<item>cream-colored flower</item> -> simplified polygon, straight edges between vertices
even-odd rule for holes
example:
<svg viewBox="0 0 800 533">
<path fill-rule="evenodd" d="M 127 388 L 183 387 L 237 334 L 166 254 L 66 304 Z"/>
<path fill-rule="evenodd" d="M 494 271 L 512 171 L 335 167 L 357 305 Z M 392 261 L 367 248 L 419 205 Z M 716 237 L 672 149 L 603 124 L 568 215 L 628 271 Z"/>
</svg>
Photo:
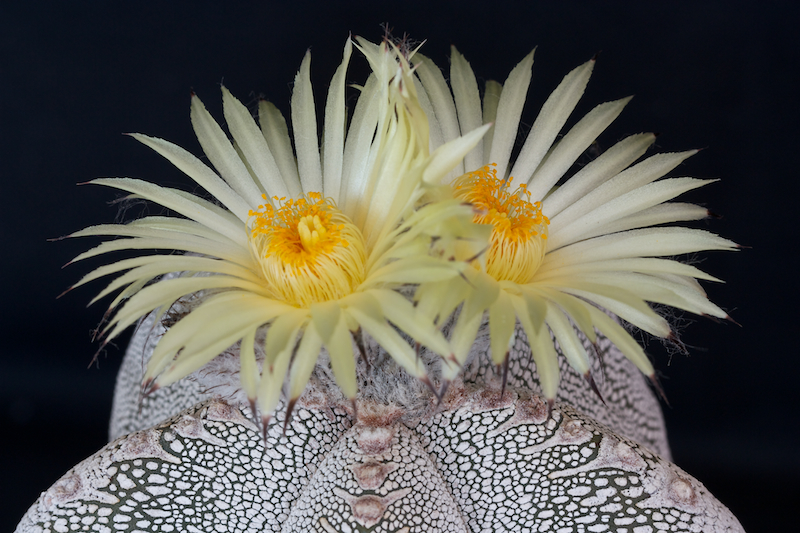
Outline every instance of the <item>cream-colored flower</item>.
<svg viewBox="0 0 800 533">
<path fill-rule="evenodd" d="M 417 293 L 420 309 L 431 316 L 447 316 L 466 298 L 450 338 L 459 364 L 464 362 L 487 309 L 493 362 L 503 363 L 517 319 L 522 324 L 530 343 L 544 393 L 551 401 L 555 396 L 560 375 L 552 335 L 570 363 L 591 381 L 589 359 L 575 328 L 594 342 L 597 330 L 606 336 L 651 379 L 655 379 L 653 367 L 636 340 L 600 309 L 609 310 L 629 323 L 659 338 L 674 336 L 667 321 L 652 310 L 647 302 L 662 304 L 713 317 L 727 318 L 727 313 L 709 301 L 697 280 L 720 281 L 692 266 L 667 258 L 707 250 L 736 250 L 737 244 L 705 231 L 664 224 L 705 218 L 708 210 L 691 204 L 667 202 L 680 194 L 714 181 L 685 177 L 660 179 L 697 151 L 653 155 L 636 163 L 656 138 L 651 134 L 636 134 L 622 140 L 563 182 L 575 162 L 622 110 L 630 98 L 598 105 L 560 138 L 556 139 L 583 93 L 595 62 L 589 61 L 569 73 L 545 102 L 516 158 L 511 158 L 531 77 L 533 52 L 515 67 L 504 84 L 487 82 L 482 103 L 475 76 L 467 61 L 453 47 L 449 88 L 438 68 L 426 59 L 416 55 L 420 100 L 430 119 L 432 147 L 485 124 L 495 125 L 447 178 L 456 197 L 468 200 L 482 211 L 475 221 L 493 226 L 490 246 L 481 261 L 462 278 L 421 286 Z"/>
<path fill-rule="evenodd" d="M 138 134 L 132 136 L 169 160 L 213 196 L 217 203 L 184 192 L 129 178 L 101 178 L 91 182 L 117 188 L 170 209 L 184 217 L 149 216 L 124 225 L 92 226 L 71 236 L 113 235 L 118 237 L 78 256 L 75 261 L 117 250 L 158 249 L 166 252 L 127 259 L 103 266 L 83 278 L 77 285 L 111 274 L 122 273 L 97 298 L 122 289 L 108 309 L 115 312 L 103 331 L 108 342 L 147 313 L 165 314 L 180 298 L 198 294 L 200 301 L 159 340 L 145 373 L 145 386 L 165 386 L 197 370 L 226 349 L 239 344 L 242 386 L 255 410 L 257 404 L 266 425 L 278 401 L 287 374 L 290 406 L 302 393 L 323 346 L 328 351 L 335 377 L 344 394 L 351 399 L 357 394 L 352 332 L 363 331 L 372 337 L 410 374 L 426 379 L 414 350 L 396 329 L 435 352 L 452 359 L 450 346 L 432 322 L 395 289 L 406 284 L 450 279 L 464 270 L 465 264 L 448 260 L 447 247 L 488 233 L 471 222 L 473 209 L 455 198 L 422 204 L 421 200 L 476 144 L 485 131 L 477 130 L 429 152 L 428 121 L 419 104 L 408 59 L 394 47 L 358 42 L 372 68 L 348 126 L 345 107 L 345 76 L 353 45 L 348 39 L 343 59 L 330 84 L 320 151 L 307 53 L 296 76 L 291 106 L 295 153 L 292 149 L 286 121 L 274 105 L 263 101 L 259 108 L 260 129 L 247 109 L 223 87 L 224 114 L 233 143 L 194 95 L 190 117 L 201 146 L 218 174 L 186 151 L 166 141 Z M 260 373 L 256 353 L 265 353 Z M 159 277 L 169 273 L 181 273 L 165 280 Z M 263 350 L 255 349 L 262 338 Z"/>
</svg>

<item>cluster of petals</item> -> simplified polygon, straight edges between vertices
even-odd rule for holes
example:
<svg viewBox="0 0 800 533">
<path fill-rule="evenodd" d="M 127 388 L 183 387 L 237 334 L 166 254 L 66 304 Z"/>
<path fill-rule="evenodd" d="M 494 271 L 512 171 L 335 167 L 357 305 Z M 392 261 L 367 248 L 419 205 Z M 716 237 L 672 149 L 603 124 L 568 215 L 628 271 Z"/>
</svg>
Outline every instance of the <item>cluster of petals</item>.
<svg viewBox="0 0 800 533">
<path fill-rule="evenodd" d="M 705 208 L 668 200 L 713 180 L 662 178 L 695 151 L 653 155 L 638 162 L 655 138 L 650 133 L 628 136 L 564 181 L 577 159 L 617 116 L 630 98 L 599 105 L 556 140 L 587 85 L 594 60 L 570 72 L 547 100 L 516 158 L 511 157 L 531 76 L 532 52 L 512 71 L 505 83 L 487 82 L 482 100 L 475 76 L 466 60 L 453 48 L 449 85 L 438 68 L 420 53 L 360 40 L 346 43 L 342 61 L 329 85 L 320 142 L 307 53 L 296 76 L 291 103 L 292 137 L 285 118 L 272 103 L 261 101 L 257 124 L 249 110 L 223 87 L 224 116 L 230 139 L 196 96 L 192 96 L 191 121 L 211 168 L 185 150 L 160 138 L 132 134 L 193 179 L 212 199 L 130 178 L 101 178 L 92 181 L 162 205 L 180 216 L 150 216 L 125 224 L 92 226 L 71 236 L 118 236 L 78 256 L 74 261 L 121 250 L 159 250 L 99 267 L 75 286 L 109 275 L 119 274 L 96 298 L 119 291 L 111 303 L 103 334 L 107 343 L 149 312 L 163 318 L 178 301 L 192 301 L 188 311 L 159 340 L 145 374 L 146 389 L 168 385 L 200 369 L 220 353 L 233 348 L 240 353 L 242 389 L 265 426 L 284 391 L 291 407 L 303 392 L 322 350 L 327 350 L 336 381 L 346 398 L 357 397 L 356 358 L 362 350 L 361 333 L 371 336 L 407 373 L 429 380 L 412 345 L 423 346 L 442 356 L 442 383 L 456 378 L 480 329 L 488 320 L 492 360 L 503 363 L 517 322 L 528 337 L 545 397 L 555 398 L 559 375 L 554 339 L 573 367 L 589 377 L 589 358 L 577 332 L 594 341 L 599 330 L 649 377 L 655 373 L 641 347 L 604 309 L 658 338 L 672 335 L 668 323 L 648 306 L 649 301 L 724 319 L 728 314 L 708 300 L 696 280 L 719 280 L 669 257 L 705 250 L 732 250 L 736 244 L 704 231 L 665 224 L 707 217 Z M 350 117 L 345 106 L 346 78 L 353 45 L 363 53 L 372 68 Z M 441 328 L 454 313 L 458 316 L 448 340 Z M 494 211 L 474 200 L 480 196 L 497 200 Z M 495 181 L 473 177 L 489 168 Z M 412 301 L 400 288 L 417 288 Z"/>
<path fill-rule="evenodd" d="M 594 343 L 598 331 L 611 341 L 654 382 L 654 368 L 638 343 L 605 310 L 659 338 L 675 338 L 668 322 L 651 308 L 648 302 L 667 305 L 701 315 L 728 319 L 727 313 L 709 300 L 697 280 L 721 281 L 672 257 L 707 250 L 737 250 L 737 244 L 703 230 L 668 225 L 708 217 L 707 208 L 668 200 L 714 181 L 683 177 L 663 177 L 697 151 L 657 154 L 641 159 L 656 137 L 651 133 L 634 134 L 620 141 L 569 177 L 579 158 L 630 101 L 630 97 L 598 105 L 560 137 L 565 124 L 585 90 L 595 63 L 594 58 L 568 73 L 545 102 L 516 157 L 511 158 L 519 133 L 521 116 L 532 76 L 533 51 L 510 72 L 504 84 L 488 81 L 481 100 L 475 75 L 466 59 L 453 46 L 448 84 L 440 71 L 427 57 L 415 56 L 420 101 L 430 119 L 432 148 L 486 123 L 493 126 L 445 180 L 459 197 L 459 175 L 492 164 L 507 191 L 522 187 L 530 200 L 540 205 L 547 231 L 534 273 L 519 280 L 497 275 L 482 266 L 443 284 L 425 284 L 417 291 L 417 299 L 431 316 L 444 316 L 454 310 L 453 299 L 442 298 L 443 293 L 458 294 L 459 316 L 451 336 L 457 361 L 463 364 L 475 336 L 488 317 L 492 358 L 498 365 L 505 360 L 516 323 L 521 323 L 530 344 L 545 397 L 554 399 L 560 377 L 554 340 L 571 365 L 591 381 L 589 357 L 577 331 Z"/>
<path fill-rule="evenodd" d="M 160 250 L 164 252 L 118 261 L 94 270 L 75 286 L 122 271 L 96 298 L 120 291 L 111 303 L 103 334 L 107 343 L 149 312 L 163 318 L 177 301 L 192 301 L 191 309 L 161 337 L 145 371 L 145 390 L 168 385 L 201 368 L 219 354 L 233 347 L 240 352 L 241 384 L 254 410 L 262 414 L 264 429 L 285 388 L 291 404 L 301 396 L 322 349 L 327 350 L 336 381 L 347 398 L 356 398 L 357 386 L 355 358 L 362 332 L 372 337 L 406 371 L 422 379 L 428 377 L 403 333 L 439 355 L 452 359 L 451 347 L 442 333 L 397 288 L 459 276 L 467 264 L 451 260 L 448 249 L 459 243 L 486 241 L 486 229 L 472 223 L 472 207 L 452 197 L 431 202 L 437 184 L 476 143 L 487 128 L 482 128 L 429 151 L 428 120 L 417 100 L 412 69 L 403 51 L 386 44 L 375 45 L 361 39 L 357 45 L 373 68 L 349 120 L 345 108 L 346 73 L 354 43 L 346 41 L 343 60 L 329 85 L 320 150 L 310 71 L 310 55 L 306 54 L 296 78 L 291 103 L 292 140 L 285 119 L 274 105 L 261 101 L 258 125 L 246 107 L 223 88 L 224 115 L 232 141 L 193 94 L 190 117 L 199 142 L 216 172 L 185 150 L 164 140 L 138 134 L 132 136 L 162 155 L 209 193 L 215 201 L 132 178 L 99 178 L 91 182 L 113 187 L 168 208 L 181 217 L 150 216 L 125 224 L 92 226 L 70 236 L 118 236 L 78 256 L 75 261 L 119 250 Z"/>
</svg>

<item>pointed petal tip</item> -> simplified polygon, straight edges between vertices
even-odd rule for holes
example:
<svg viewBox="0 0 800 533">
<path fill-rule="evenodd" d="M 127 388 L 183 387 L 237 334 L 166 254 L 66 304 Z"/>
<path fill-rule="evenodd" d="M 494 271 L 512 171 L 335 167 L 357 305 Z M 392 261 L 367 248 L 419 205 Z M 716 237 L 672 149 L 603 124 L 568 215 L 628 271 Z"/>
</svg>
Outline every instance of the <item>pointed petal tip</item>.
<svg viewBox="0 0 800 533">
<path fill-rule="evenodd" d="M 357 401 L 356 397 L 352 397 L 354 398 L 350 398 L 353 420 L 355 421 L 354 424 L 359 422 L 358 421 L 358 413 L 359 415 Z"/>
<path fill-rule="evenodd" d="M 69 235 L 65 235 L 58 237 L 52 238 L 48 238 L 47 237 L 46 242 L 55 242 L 68 239 L 69 238 L 73 237 L 74 234 L 67 234 Z"/>
<path fill-rule="evenodd" d="M 548 398 L 546 399 L 547 405 L 547 419 L 546 417 L 545 423 L 546 423 L 554 417 L 552 415 L 553 411 L 555 398 Z"/>
<path fill-rule="evenodd" d="M 253 423 L 256 428 L 260 428 L 257 414 L 258 412 L 256 402 L 256 398 L 254 397 L 252 398 L 248 397 L 248 401 L 250 409 L 250 419 Z"/>
<path fill-rule="evenodd" d="M 590 60 L 592 62 L 596 62 L 596 61 L 601 54 L 602 52 L 602 50 L 598 50 L 592 57 Z"/>
<path fill-rule="evenodd" d="M 141 388 L 141 393 L 142 397 L 148 396 L 156 391 L 160 389 L 160 385 L 152 378 L 143 381 Z"/>
<path fill-rule="evenodd" d="M 285 419 L 283 427 L 283 436 L 286 437 L 286 432 L 288 427 L 291 422 L 292 414 L 298 398 L 291 398 L 287 406 L 287 410 Z"/>
<path fill-rule="evenodd" d="M 438 395 L 438 402 L 437 406 L 441 403 L 445 396 L 451 384 L 451 380 L 443 380 L 440 387 Z"/>
<path fill-rule="evenodd" d="M 726 315 L 723 319 L 731 322 L 736 325 L 740 327 L 743 327 L 740 323 L 733 319 L 730 315 Z"/>
<path fill-rule="evenodd" d="M 667 405 L 667 406 L 671 407 L 671 406 L 661 385 L 655 373 L 648 376 L 649 381 L 656 391 L 658 395 Z"/>
<path fill-rule="evenodd" d="M 604 405 L 607 405 L 591 373 L 587 371 L 584 375 L 584 379 L 585 378 L 589 384 L 592 390 L 597 396 Z"/>
<path fill-rule="evenodd" d="M 71 286 L 65 290 L 56 297 L 56 299 L 60 299 L 61 297 L 65 295 L 69 292 L 75 287 L 73 286 Z"/>
</svg>

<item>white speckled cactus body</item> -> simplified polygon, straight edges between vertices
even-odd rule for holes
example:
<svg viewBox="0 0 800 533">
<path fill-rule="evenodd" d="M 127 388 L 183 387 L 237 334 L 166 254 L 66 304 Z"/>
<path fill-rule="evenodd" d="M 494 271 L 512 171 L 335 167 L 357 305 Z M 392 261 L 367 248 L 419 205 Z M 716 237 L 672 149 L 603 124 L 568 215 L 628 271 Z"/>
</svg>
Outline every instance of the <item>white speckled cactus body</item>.
<svg viewBox="0 0 800 533">
<path fill-rule="evenodd" d="M 160 333 L 145 322 L 137 329 L 119 376 L 111 431 L 114 441 L 72 470 L 39 498 L 20 524 L 18 531 L 231 531 L 337 532 L 630 531 L 742 531 L 737 521 L 699 482 L 664 458 L 670 456 L 660 408 L 644 377 L 608 341 L 600 342 L 605 369 L 598 384 L 606 404 L 600 403 L 585 381 L 560 357 L 564 377 L 552 418 L 547 420 L 547 406 L 535 392 L 536 376 L 522 331 L 517 331 L 506 391 L 502 398 L 494 367 L 479 356 L 480 340 L 463 380 L 453 383 L 440 405 L 431 393 L 421 416 L 410 417 L 402 406 L 361 401 L 355 417 L 349 403 L 311 388 L 283 433 L 284 407 L 280 410 L 264 441 L 247 408 L 204 392 L 203 376 L 195 375 L 150 395 L 139 405 L 141 370 Z M 317 369 L 313 384 L 325 379 L 323 367 Z M 382 354 L 370 353 L 374 363 Z"/>
</svg>

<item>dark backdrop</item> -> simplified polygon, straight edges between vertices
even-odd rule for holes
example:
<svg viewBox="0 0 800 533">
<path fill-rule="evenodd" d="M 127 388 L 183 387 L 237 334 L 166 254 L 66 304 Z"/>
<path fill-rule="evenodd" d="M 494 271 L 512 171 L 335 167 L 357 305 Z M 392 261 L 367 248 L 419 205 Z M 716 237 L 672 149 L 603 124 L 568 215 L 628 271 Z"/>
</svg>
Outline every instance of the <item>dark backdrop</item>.
<svg viewBox="0 0 800 533">
<path fill-rule="evenodd" d="M 74 185 L 98 176 L 133 176 L 188 188 L 187 180 L 163 159 L 120 133 L 132 131 L 163 137 L 200 154 L 188 120 L 190 89 L 196 91 L 221 121 L 220 82 L 252 107 L 261 94 L 287 112 L 292 80 L 307 47 L 313 51 L 312 73 L 318 103 L 339 60 L 348 31 L 377 40 L 383 35 L 379 23 L 388 21 L 397 33 L 428 40 L 423 52 L 446 66 L 450 43 L 458 46 L 481 77 L 503 80 L 515 63 L 538 44 L 525 120 L 530 125 L 545 97 L 568 71 L 602 50 L 592 81 L 573 119 L 601 102 L 635 93 L 636 98 L 599 141 L 606 147 L 630 132 L 659 131 L 659 151 L 707 148 L 680 168 L 682 174 L 723 179 L 690 196 L 725 217 L 702 225 L 753 248 L 741 252 L 707 254 L 703 268 L 728 282 L 707 287 L 713 300 L 728 310 L 742 326 L 699 319 L 682 332 L 692 354 L 671 356 L 651 345 L 671 406 L 665 409 L 676 462 L 698 478 L 739 516 L 748 531 L 789 530 L 790 509 L 799 498 L 800 457 L 797 453 L 798 421 L 794 388 L 800 368 L 795 352 L 795 271 L 798 122 L 797 9 L 792 4 L 712 2 L 626 3 L 604 2 L 527 2 L 516 8 L 502 2 L 419 4 L 399 1 L 356 5 L 332 1 L 317 3 L 296 0 L 290 3 L 174 2 L 158 7 L 131 2 L 116 5 L 31 2 L 0 6 L 0 157 L 3 304 L 0 368 L 0 530 L 10 530 L 37 496 L 74 464 L 104 445 L 114 377 L 125 342 L 101 355 L 98 368 L 86 368 L 96 348 L 89 334 L 101 317 L 102 306 L 84 308 L 101 286 L 96 284 L 56 300 L 57 295 L 97 263 L 60 267 L 95 242 L 45 242 L 86 226 L 114 220 L 118 209 L 107 204 L 117 193 L 97 187 Z"/>
</svg>

